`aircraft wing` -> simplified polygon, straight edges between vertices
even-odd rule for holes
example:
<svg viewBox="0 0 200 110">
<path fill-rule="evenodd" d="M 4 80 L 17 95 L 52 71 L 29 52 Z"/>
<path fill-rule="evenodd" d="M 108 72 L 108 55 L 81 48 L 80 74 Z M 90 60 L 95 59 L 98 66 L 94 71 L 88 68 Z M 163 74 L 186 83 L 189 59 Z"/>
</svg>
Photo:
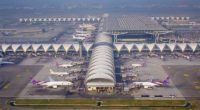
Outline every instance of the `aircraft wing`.
<svg viewBox="0 0 200 110">
<path fill-rule="evenodd" d="M 0 64 L 14 64 L 14 62 L 10 62 L 4 61 Z"/>
</svg>

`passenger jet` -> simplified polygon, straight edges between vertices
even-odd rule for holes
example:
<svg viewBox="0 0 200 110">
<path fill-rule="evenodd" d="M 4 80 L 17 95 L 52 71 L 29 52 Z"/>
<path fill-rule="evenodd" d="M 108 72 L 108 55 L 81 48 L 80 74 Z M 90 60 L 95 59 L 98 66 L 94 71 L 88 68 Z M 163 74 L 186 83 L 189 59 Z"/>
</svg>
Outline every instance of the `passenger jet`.
<svg viewBox="0 0 200 110">
<path fill-rule="evenodd" d="M 164 80 L 153 80 L 150 82 L 136 82 L 132 83 L 135 85 L 142 86 L 145 88 L 150 88 L 162 86 L 167 86 L 169 83 L 169 77 L 168 77 Z"/>
<path fill-rule="evenodd" d="M 68 68 L 74 66 L 71 64 L 59 64 L 57 61 L 56 64 L 57 67 Z"/>
<path fill-rule="evenodd" d="M 31 83 L 34 85 L 46 87 L 53 88 L 63 87 L 68 86 L 70 86 L 74 83 L 67 81 L 57 81 L 53 80 L 50 76 L 49 79 L 49 81 L 44 81 L 32 80 L 31 78 Z"/>
<path fill-rule="evenodd" d="M 14 62 L 3 61 L 3 58 L 0 58 L 0 65 L 9 64 L 14 64 Z"/>
<path fill-rule="evenodd" d="M 67 72 L 56 72 L 51 69 L 50 68 L 50 73 L 51 75 L 55 75 L 60 76 L 69 75 L 69 73 Z"/>
</svg>

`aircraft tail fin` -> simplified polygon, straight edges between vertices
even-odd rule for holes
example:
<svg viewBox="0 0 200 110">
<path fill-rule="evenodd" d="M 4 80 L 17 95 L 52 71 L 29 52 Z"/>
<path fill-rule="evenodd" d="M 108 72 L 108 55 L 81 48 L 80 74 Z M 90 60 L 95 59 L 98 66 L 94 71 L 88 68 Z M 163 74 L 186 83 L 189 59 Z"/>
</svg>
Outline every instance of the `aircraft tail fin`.
<svg viewBox="0 0 200 110">
<path fill-rule="evenodd" d="M 73 35 L 73 39 L 76 39 L 75 35 Z"/>
<path fill-rule="evenodd" d="M 56 64 L 57 68 L 59 65 L 59 63 L 57 61 Z"/>
<path fill-rule="evenodd" d="M 163 80 L 169 82 L 170 77 L 168 75 L 165 80 Z"/>
<path fill-rule="evenodd" d="M 168 76 L 167 75 L 166 79 L 165 79 L 161 82 L 165 85 L 167 85 L 169 82 L 170 77 Z"/>
<path fill-rule="evenodd" d="M 51 69 L 49 70 L 51 75 L 52 74 L 55 72 Z"/>
<path fill-rule="evenodd" d="M 35 81 L 32 77 L 28 78 L 30 79 L 30 81 L 33 85 L 37 85 L 40 81 L 36 80 Z"/>
<path fill-rule="evenodd" d="M 51 77 L 49 76 L 48 78 L 50 82 L 56 81 Z"/>
</svg>

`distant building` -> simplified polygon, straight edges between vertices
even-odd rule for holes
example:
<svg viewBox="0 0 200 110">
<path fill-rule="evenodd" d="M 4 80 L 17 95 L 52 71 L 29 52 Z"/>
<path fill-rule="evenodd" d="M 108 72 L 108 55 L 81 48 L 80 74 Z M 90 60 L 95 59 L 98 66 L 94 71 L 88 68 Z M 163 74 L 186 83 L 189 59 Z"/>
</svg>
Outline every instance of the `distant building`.
<svg viewBox="0 0 200 110">
<path fill-rule="evenodd" d="M 150 18 L 151 17 L 137 16 L 110 16 L 106 18 L 105 17 L 103 23 L 103 27 L 102 31 L 105 32 L 107 32 L 113 35 L 113 38 L 114 42 L 146 42 L 150 43 L 155 42 L 155 37 L 154 32 L 162 32 L 167 31 L 166 29 L 159 24 L 158 23 L 157 21 Z"/>
</svg>

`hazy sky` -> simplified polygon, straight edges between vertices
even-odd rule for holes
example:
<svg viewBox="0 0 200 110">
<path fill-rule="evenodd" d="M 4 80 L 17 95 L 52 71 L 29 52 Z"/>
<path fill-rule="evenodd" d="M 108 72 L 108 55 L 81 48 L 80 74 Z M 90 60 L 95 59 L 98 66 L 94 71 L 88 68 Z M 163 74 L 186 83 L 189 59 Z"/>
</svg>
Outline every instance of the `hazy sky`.
<svg viewBox="0 0 200 110">
<path fill-rule="evenodd" d="M 173 5 L 171 6 L 188 5 L 200 5 L 200 0 L 1 0 L 0 4 L 1 8 L 4 7 L 4 8 L 13 6 L 20 7 L 26 7 L 24 6 L 31 7 L 36 7 L 38 8 L 47 6 L 52 6 L 59 7 L 72 4 L 88 4 L 110 6 L 114 6 L 129 5 L 127 6 L 136 5 L 153 5 L 168 6 Z"/>
<path fill-rule="evenodd" d="M 137 13 L 154 14 L 158 13 L 159 14 L 182 14 L 180 13 L 187 14 L 191 14 L 197 15 L 200 11 L 200 0 L 0 0 L 0 17 L 7 15 L 17 16 L 21 16 L 26 14 L 30 14 L 26 16 L 28 16 L 36 14 L 37 16 L 47 14 L 47 13 L 51 14 L 55 14 L 61 15 L 67 13 L 67 14 L 72 13 L 80 14 L 87 13 L 130 13 L 132 14 Z"/>
</svg>

